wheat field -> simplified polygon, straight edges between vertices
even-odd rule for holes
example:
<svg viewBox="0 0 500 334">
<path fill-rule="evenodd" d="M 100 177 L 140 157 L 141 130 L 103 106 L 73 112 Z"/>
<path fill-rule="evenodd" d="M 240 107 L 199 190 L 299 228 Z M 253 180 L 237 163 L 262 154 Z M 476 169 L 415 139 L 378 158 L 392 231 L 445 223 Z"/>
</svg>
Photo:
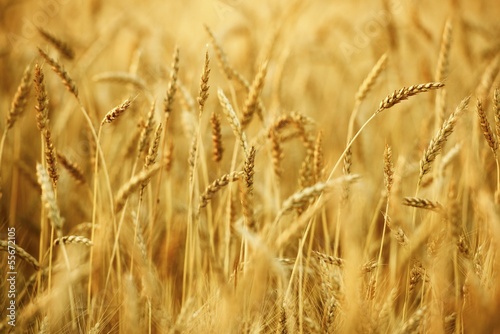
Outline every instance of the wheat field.
<svg viewBox="0 0 500 334">
<path fill-rule="evenodd" d="M 498 153 L 500 137 L 500 7 L 495 0 L 468 1 L 390 0 L 370 1 L 273 1 L 225 0 L 148 1 L 5 0 L 0 3 L 0 267 L 0 333 L 500 333 L 500 257 L 500 167 Z"/>
</svg>

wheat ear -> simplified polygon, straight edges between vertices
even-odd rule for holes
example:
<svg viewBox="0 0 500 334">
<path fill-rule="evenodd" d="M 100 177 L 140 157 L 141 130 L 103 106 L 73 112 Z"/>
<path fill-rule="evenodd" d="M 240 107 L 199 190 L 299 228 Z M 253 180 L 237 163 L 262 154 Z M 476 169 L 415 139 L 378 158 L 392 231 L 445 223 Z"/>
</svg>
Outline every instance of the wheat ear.
<svg viewBox="0 0 500 334">
<path fill-rule="evenodd" d="M 75 55 L 73 49 L 65 42 L 56 37 L 52 34 L 42 28 L 38 27 L 39 34 L 40 33 L 43 37 L 43 38 L 53 45 L 64 57 L 71 60 L 73 59 Z"/>
<path fill-rule="evenodd" d="M 414 85 L 409 87 L 405 87 L 399 90 L 395 91 L 390 95 L 388 96 L 380 103 L 379 108 L 375 113 L 379 113 L 386 109 L 388 109 L 404 100 L 408 99 L 409 97 L 431 90 L 435 90 L 445 86 L 444 84 L 439 82 L 433 82 L 424 84 Z"/>
<path fill-rule="evenodd" d="M 70 92 L 76 97 L 78 98 L 78 90 L 75 83 L 61 64 L 57 61 L 52 58 L 40 48 L 38 48 L 38 50 L 40 54 L 50 65 L 54 71 L 60 78 L 61 79 L 68 90 Z"/>
<path fill-rule="evenodd" d="M 28 65 L 25 70 L 20 84 L 19 85 L 16 92 L 9 111 L 6 122 L 6 130 L 10 129 L 15 123 L 17 119 L 21 116 L 24 111 L 29 95 L 31 88 L 31 65 Z"/>
<path fill-rule="evenodd" d="M 200 201 L 198 211 L 207 206 L 210 201 L 215 194 L 222 188 L 232 182 L 236 181 L 245 176 L 245 173 L 240 171 L 236 171 L 224 175 L 214 181 L 206 188 L 204 192 L 200 197 Z"/>
<path fill-rule="evenodd" d="M 31 255 L 21 247 L 15 244 L 13 244 L 6 240 L 0 240 L 0 250 L 8 252 L 13 248 L 15 249 L 15 253 L 21 258 L 25 261 L 33 266 L 35 270 L 39 270 L 42 268 L 41 267 L 38 261 Z"/>
<path fill-rule="evenodd" d="M 38 181 L 42 189 L 42 201 L 47 210 L 50 221 L 52 225 L 58 234 L 62 234 L 62 229 L 64 221 L 60 214 L 59 208 L 57 204 L 56 198 L 52 182 L 45 168 L 38 162 L 36 166 L 37 171 Z"/>
<path fill-rule="evenodd" d="M 219 101 L 223 109 L 223 111 L 235 135 L 239 140 L 245 156 L 248 156 L 248 145 L 246 136 L 243 130 L 240 122 L 231 104 L 220 88 L 218 94 Z"/>
<path fill-rule="evenodd" d="M 129 108 L 131 104 L 131 100 L 130 99 L 126 99 L 122 104 L 114 108 L 107 113 L 103 119 L 101 123 L 101 126 L 105 124 L 106 123 L 111 123 L 117 119 L 119 117 Z"/>
<path fill-rule="evenodd" d="M 153 176 L 160 170 L 163 165 L 157 165 L 152 168 L 142 171 L 138 174 L 134 176 L 126 183 L 120 188 L 117 194 L 115 202 L 115 212 L 119 212 L 124 206 L 128 198 L 134 191 L 138 190 L 145 181 L 149 179 Z"/>
</svg>

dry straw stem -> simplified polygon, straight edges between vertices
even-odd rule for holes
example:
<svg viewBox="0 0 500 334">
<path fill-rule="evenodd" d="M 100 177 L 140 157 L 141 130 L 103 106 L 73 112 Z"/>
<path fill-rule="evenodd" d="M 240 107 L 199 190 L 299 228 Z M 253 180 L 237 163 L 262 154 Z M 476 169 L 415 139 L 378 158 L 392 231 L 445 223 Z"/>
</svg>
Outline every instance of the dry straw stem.
<svg viewBox="0 0 500 334">
<path fill-rule="evenodd" d="M 128 97 L 122 104 L 114 108 L 107 113 L 103 119 L 101 123 L 102 126 L 106 123 L 111 123 L 116 120 L 119 116 L 129 108 L 131 104 L 131 101 Z"/>
<path fill-rule="evenodd" d="M 22 78 L 21 82 L 18 87 L 11 105 L 6 121 L 6 130 L 12 128 L 16 121 L 23 113 L 28 99 L 31 88 L 31 65 L 28 65 L 25 70 Z"/>
<path fill-rule="evenodd" d="M 387 55 L 385 52 L 379 59 L 368 75 L 364 80 L 356 93 L 355 98 L 357 101 L 361 101 L 365 99 L 366 95 L 369 93 L 376 81 L 379 76 L 384 69 L 387 61 Z"/>
<path fill-rule="evenodd" d="M 140 188 L 142 184 L 153 176 L 160 170 L 163 165 L 159 164 L 150 169 L 143 170 L 138 174 L 134 176 L 126 183 L 120 188 L 117 194 L 115 202 L 115 212 L 119 212 L 124 206 L 127 200 L 132 193 Z"/>
<path fill-rule="evenodd" d="M 209 94 L 208 92 L 210 87 L 208 84 L 211 69 L 209 68 L 210 62 L 208 51 L 206 51 L 203 72 L 200 81 L 200 86 L 199 95 L 197 99 L 197 100 L 199 107 L 200 113 L 203 111 L 205 103 L 208 98 Z"/>
<path fill-rule="evenodd" d="M 56 154 L 53 143 L 51 137 L 51 132 L 48 127 L 43 131 L 43 135 L 45 144 L 44 152 L 47 166 L 48 173 L 52 181 L 54 188 L 56 187 L 59 176 L 58 172 Z"/>
<path fill-rule="evenodd" d="M 258 101 L 259 95 L 262 90 L 264 83 L 265 78 L 267 71 L 267 67 L 268 63 L 266 60 L 260 67 L 253 81 L 244 104 L 242 115 L 242 127 L 244 128 L 250 123 L 255 112 L 258 107 Z"/>
<path fill-rule="evenodd" d="M 38 50 L 40 54 L 50 65 L 63 82 L 67 89 L 76 97 L 78 97 L 78 90 L 75 83 L 74 82 L 70 77 L 69 75 L 63 67 L 59 62 L 51 58 L 49 55 L 39 48 L 38 49 Z"/>
<path fill-rule="evenodd" d="M 461 102 L 447 120 L 446 119 L 441 127 L 430 142 L 429 146 L 425 151 L 423 156 L 420 162 L 420 171 L 418 181 L 418 186 L 421 183 L 423 176 L 430 172 L 432 162 L 434 161 L 436 157 L 441 151 L 448 138 L 454 130 L 454 127 L 458 118 L 465 109 L 467 108 L 470 97 L 467 97 L 461 101 Z"/>
<path fill-rule="evenodd" d="M 242 129 L 241 124 L 231 104 L 220 88 L 218 90 L 218 97 L 224 113 L 235 135 L 239 140 L 245 154 L 245 156 L 248 156 L 248 145 L 246 136 Z"/>
<path fill-rule="evenodd" d="M 496 157 L 496 152 L 498 148 L 498 143 L 493 132 L 491 128 L 485 112 L 480 99 L 477 99 L 476 109 L 479 120 L 481 130 L 482 130 L 485 138 L 489 146 L 493 152 Z"/>
<path fill-rule="evenodd" d="M 35 106 L 36 111 L 37 127 L 41 132 L 47 126 L 48 118 L 48 97 L 45 85 L 43 72 L 40 66 L 37 63 L 35 66 L 34 81 L 36 93 L 36 98 L 37 102 Z"/>
<path fill-rule="evenodd" d="M 38 27 L 39 34 L 40 33 L 43 37 L 43 38 L 53 45 L 65 58 L 70 59 L 70 60 L 74 58 L 74 52 L 72 48 L 65 42 L 59 39 L 52 34 L 42 28 Z"/>
<path fill-rule="evenodd" d="M 177 83 L 179 67 L 179 48 L 175 47 L 171 68 L 170 79 L 167 89 L 166 96 L 164 100 L 164 111 L 166 114 L 170 114 L 174 100 L 174 98 L 177 88 Z"/>
<path fill-rule="evenodd" d="M 386 109 L 388 109 L 402 101 L 407 99 L 412 96 L 431 90 L 440 89 L 438 88 L 444 87 L 444 84 L 439 82 L 429 82 L 431 83 L 420 84 L 402 88 L 402 89 L 394 91 L 391 95 L 388 96 L 380 103 L 379 108 L 375 113 L 379 113 Z"/>
<path fill-rule="evenodd" d="M 416 197 L 407 197 L 403 198 L 403 205 L 418 208 L 430 210 L 439 212 L 443 210 L 443 206 L 438 202 Z"/>
<path fill-rule="evenodd" d="M 68 159 L 63 155 L 59 153 L 56 153 L 57 157 L 62 166 L 68 171 L 70 175 L 74 178 L 77 183 L 85 183 L 85 177 L 83 172 L 79 166 L 74 162 L 73 162 Z"/>
<path fill-rule="evenodd" d="M 142 124 L 142 129 L 140 135 L 140 137 L 138 143 L 138 151 L 139 157 L 141 154 L 145 149 L 149 140 L 149 137 L 153 129 L 154 125 L 154 119 L 156 102 L 154 100 L 149 111 L 147 117 L 146 121 Z"/>
<path fill-rule="evenodd" d="M 212 112 L 210 120 L 212 135 L 212 147 L 213 145 L 212 154 L 212 158 L 214 162 L 218 162 L 222 160 L 224 148 L 223 150 L 222 140 L 221 129 L 220 119 L 219 115 L 214 112 Z"/>
<path fill-rule="evenodd" d="M 53 185 L 46 170 L 41 163 L 37 163 L 36 167 L 37 171 L 38 181 L 42 189 L 42 201 L 48 212 L 48 216 L 53 226 L 57 232 L 61 234 L 64 221 L 60 214 L 59 208 L 56 201 L 56 197 L 54 191 Z"/>
<path fill-rule="evenodd" d="M 214 195 L 216 193 L 222 188 L 232 182 L 236 181 L 245 176 L 245 172 L 239 171 L 234 171 L 224 175 L 214 181 L 206 188 L 204 192 L 200 197 L 200 203 L 198 209 L 199 210 L 207 206 L 210 201 Z"/>
<path fill-rule="evenodd" d="M 14 249 L 15 251 L 15 255 L 20 257 L 21 258 L 25 261 L 33 266 L 35 270 L 39 270 L 42 268 L 41 267 L 38 261 L 21 247 L 6 240 L 0 240 L 0 250 L 5 251 L 11 254 L 11 250 Z"/>
<path fill-rule="evenodd" d="M 91 240 L 83 236 L 75 236 L 71 235 L 73 236 L 65 236 L 58 238 L 54 240 L 54 245 L 58 245 L 63 244 L 67 245 L 68 244 L 82 244 L 86 246 L 92 246 L 93 244 Z"/>
</svg>

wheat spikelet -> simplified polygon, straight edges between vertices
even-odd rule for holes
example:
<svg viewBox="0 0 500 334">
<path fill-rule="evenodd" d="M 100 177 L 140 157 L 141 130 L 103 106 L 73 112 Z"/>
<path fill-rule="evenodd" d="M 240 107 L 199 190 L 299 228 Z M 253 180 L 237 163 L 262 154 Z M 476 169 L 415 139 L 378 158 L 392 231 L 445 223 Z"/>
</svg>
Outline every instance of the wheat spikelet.
<svg viewBox="0 0 500 334">
<path fill-rule="evenodd" d="M 222 158 L 224 149 L 223 148 L 222 141 L 221 128 L 220 119 L 219 115 L 214 112 L 212 112 L 210 120 L 212 135 L 212 158 L 214 162 L 219 162 Z"/>
<path fill-rule="evenodd" d="M 470 98 L 468 97 L 461 101 L 461 102 L 455 110 L 443 124 L 430 142 L 429 146 L 425 151 L 423 156 L 420 162 L 420 171 L 418 179 L 418 184 L 420 184 L 424 175 L 430 172 L 432 162 L 434 161 L 436 157 L 441 151 L 448 138 L 453 131 L 456 121 L 463 111 L 467 108 L 468 104 Z"/>
<path fill-rule="evenodd" d="M 148 144 L 149 138 L 154 126 L 154 118 L 156 102 L 154 100 L 153 102 L 147 116 L 146 121 L 142 124 L 142 128 L 139 139 L 137 148 L 139 156 L 140 156 Z"/>
<path fill-rule="evenodd" d="M 480 99 L 477 99 L 476 109 L 478 117 L 479 117 L 480 127 L 489 146 L 493 152 L 496 157 L 496 152 L 498 148 L 498 143 L 493 132 L 491 128 L 485 112 L 484 110 Z"/>
<path fill-rule="evenodd" d="M 141 172 L 134 176 L 126 183 L 120 188 L 115 198 L 115 212 L 119 212 L 124 206 L 128 198 L 134 191 L 138 190 L 145 181 L 149 179 L 157 173 L 163 165 L 157 165 L 152 168 L 145 170 L 141 171 Z"/>
<path fill-rule="evenodd" d="M 81 236 L 78 236 L 72 235 L 70 236 L 66 236 L 60 237 L 54 240 L 54 245 L 58 245 L 63 244 L 67 245 L 68 244 L 82 244 L 86 246 L 92 246 L 93 244 L 91 240 L 85 237 Z"/>
<path fill-rule="evenodd" d="M 69 173 L 76 181 L 78 183 L 85 183 L 85 177 L 82 170 L 76 163 L 69 160 L 63 155 L 59 153 L 57 153 L 57 158 L 61 164 Z"/>
<path fill-rule="evenodd" d="M 433 201 L 426 199 L 414 197 L 406 197 L 404 198 L 403 199 L 403 205 L 424 209 L 436 211 L 440 212 L 443 208 L 443 207 L 439 202 Z"/>
<path fill-rule="evenodd" d="M 23 113 L 28 99 L 31 88 L 31 65 L 28 65 L 25 70 L 21 81 L 18 87 L 11 105 L 6 121 L 6 130 L 12 128 L 16 121 Z"/>
<path fill-rule="evenodd" d="M 174 101 L 174 97 L 177 89 L 177 83 L 179 67 L 179 49 L 177 46 L 174 51 L 173 59 L 171 67 L 170 80 L 167 89 L 166 96 L 164 100 L 164 111 L 168 116 L 172 110 L 172 106 Z"/>
<path fill-rule="evenodd" d="M 107 113 L 103 119 L 101 123 L 102 126 L 106 123 L 111 123 L 116 120 L 119 116 L 129 108 L 131 104 L 131 100 L 127 98 L 122 104 L 114 108 Z"/>
<path fill-rule="evenodd" d="M 43 135 L 45 144 L 44 152 L 46 160 L 47 166 L 47 170 L 50 178 L 55 189 L 59 176 L 58 172 L 56 154 L 53 143 L 51 137 L 51 132 L 48 127 L 43 131 Z"/>
<path fill-rule="evenodd" d="M 47 209 L 49 218 L 51 223 L 58 234 L 62 232 L 62 228 L 64 221 L 60 214 L 55 195 L 52 183 L 46 170 L 39 162 L 36 166 L 37 171 L 38 181 L 42 189 L 42 201 L 44 205 Z"/>
<path fill-rule="evenodd" d="M 38 50 L 40 54 L 50 65 L 54 71 L 60 78 L 61 79 L 68 90 L 70 92 L 76 97 L 78 97 L 78 90 L 74 81 L 72 80 L 67 72 L 59 62 L 51 58 L 49 55 L 39 48 L 38 49 Z"/>
<path fill-rule="evenodd" d="M 216 193 L 222 188 L 230 183 L 236 181 L 245 176 L 245 173 L 240 171 L 236 171 L 224 175 L 214 181 L 206 188 L 204 192 L 200 197 L 200 201 L 198 211 L 207 206 L 210 201 L 214 195 Z"/>
<path fill-rule="evenodd" d="M 258 107 L 258 98 L 264 84 L 264 80 L 267 72 L 267 62 L 264 62 L 259 69 L 253 81 L 244 104 L 244 107 L 242 113 L 242 127 L 245 128 L 250 122 L 255 112 Z"/>
<path fill-rule="evenodd" d="M 92 80 L 98 82 L 105 81 L 116 82 L 126 84 L 131 84 L 141 90 L 147 90 L 147 85 L 145 81 L 141 78 L 134 74 L 126 72 L 104 72 L 93 76 Z"/>
<path fill-rule="evenodd" d="M 14 248 L 16 253 L 16 256 L 18 256 L 28 263 L 32 265 L 35 270 L 39 270 L 42 268 L 41 267 L 38 261 L 21 247 L 15 244 L 9 243 L 9 241 L 5 240 L 0 240 L 0 250 L 4 251 L 9 252 L 9 248 Z"/>
<path fill-rule="evenodd" d="M 39 27 L 37 28 L 41 35 L 59 51 L 65 58 L 70 59 L 70 60 L 74 58 L 74 52 L 73 50 L 68 44 L 61 40 L 42 28 Z"/>
<path fill-rule="evenodd" d="M 402 89 L 394 91 L 391 95 L 388 96 L 380 103 L 379 108 L 375 113 L 379 113 L 386 109 L 388 109 L 404 100 L 405 100 L 412 96 L 425 92 L 432 90 L 438 89 L 444 86 L 444 83 L 434 82 L 429 83 L 420 84 L 402 88 Z"/>
<path fill-rule="evenodd" d="M 392 160 L 392 151 L 391 147 L 387 144 L 386 144 L 384 152 L 384 181 L 387 193 L 389 194 L 391 190 L 394 180 L 394 168 Z"/>
<path fill-rule="evenodd" d="M 209 94 L 208 91 L 210 87 L 208 84 L 211 69 L 209 67 L 210 63 L 210 59 L 207 51 L 205 55 L 205 59 L 204 66 L 202 74 L 200 81 L 200 86 L 199 95 L 197 99 L 197 100 L 199 107 L 200 113 L 203 111 L 205 103 L 208 98 Z"/>
<path fill-rule="evenodd" d="M 246 157 L 248 155 L 248 148 L 247 139 L 245 134 L 242 129 L 241 124 L 231 104 L 220 88 L 219 87 L 218 93 L 218 97 L 221 105 L 223 109 L 225 115 L 235 135 L 239 140 Z"/>
<path fill-rule="evenodd" d="M 38 64 L 36 64 L 35 67 L 34 81 L 35 85 L 37 103 L 35 107 L 36 111 L 37 127 L 41 132 L 47 126 L 48 118 L 48 98 L 44 80 L 44 75 L 42 70 Z"/>
<path fill-rule="evenodd" d="M 365 99 L 366 95 L 369 93 L 376 81 L 379 76 L 384 69 L 387 61 L 387 55 L 385 52 L 379 59 L 368 75 L 364 80 L 356 93 L 355 98 L 357 101 L 361 101 Z"/>
</svg>

